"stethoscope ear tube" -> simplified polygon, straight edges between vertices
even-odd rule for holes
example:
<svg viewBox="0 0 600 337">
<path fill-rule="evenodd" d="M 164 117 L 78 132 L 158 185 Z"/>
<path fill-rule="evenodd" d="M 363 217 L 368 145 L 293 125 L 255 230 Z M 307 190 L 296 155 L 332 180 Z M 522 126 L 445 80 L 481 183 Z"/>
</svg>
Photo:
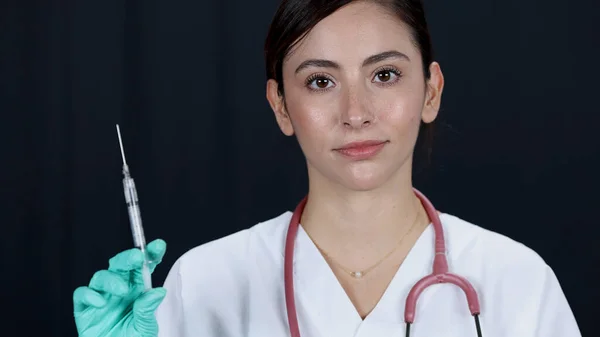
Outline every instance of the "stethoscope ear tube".
<svg viewBox="0 0 600 337">
<path fill-rule="evenodd" d="M 480 328 L 479 314 L 475 314 L 474 317 L 476 327 L 477 335 L 478 337 L 482 337 L 481 326 Z"/>
</svg>

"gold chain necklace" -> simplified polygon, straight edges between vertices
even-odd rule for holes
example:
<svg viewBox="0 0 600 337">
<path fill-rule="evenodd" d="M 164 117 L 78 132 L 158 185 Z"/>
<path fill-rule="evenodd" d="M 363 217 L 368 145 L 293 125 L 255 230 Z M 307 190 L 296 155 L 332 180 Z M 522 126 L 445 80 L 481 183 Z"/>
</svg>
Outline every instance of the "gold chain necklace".
<svg viewBox="0 0 600 337">
<path fill-rule="evenodd" d="M 359 279 L 363 277 L 378 266 L 396 251 L 403 241 L 413 230 L 418 222 L 417 220 L 420 218 L 421 212 L 418 212 L 413 223 L 405 235 L 401 238 L 397 244 L 392 250 L 379 260 L 373 265 L 363 270 L 359 271 L 353 271 L 337 262 L 333 258 L 317 245 L 315 241 L 311 239 L 319 251 L 340 268 L 354 278 Z"/>
</svg>

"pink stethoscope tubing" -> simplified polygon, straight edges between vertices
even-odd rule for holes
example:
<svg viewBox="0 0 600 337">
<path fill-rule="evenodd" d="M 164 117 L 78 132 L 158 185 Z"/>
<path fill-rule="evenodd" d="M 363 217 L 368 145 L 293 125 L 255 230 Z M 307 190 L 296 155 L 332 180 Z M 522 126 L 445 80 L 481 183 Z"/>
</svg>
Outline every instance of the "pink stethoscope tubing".
<svg viewBox="0 0 600 337">
<path fill-rule="evenodd" d="M 413 286 L 406 299 L 404 317 L 406 325 L 406 337 L 410 336 L 410 326 L 414 321 L 416 304 L 419 296 L 426 288 L 434 284 L 449 283 L 458 286 L 465 293 L 469 309 L 474 318 L 478 337 L 482 337 L 479 320 L 480 308 L 478 297 L 475 289 L 465 278 L 448 272 L 448 265 L 446 257 L 445 240 L 442 225 L 437 212 L 432 204 L 420 191 L 413 189 L 423 206 L 433 226 L 435 237 L 435 254 L 432 273 L 424 277 Z M 287 313 L 291 337 L 300 337 L 294 294 L 293 271 L 293 260 L 295 241 L 300 223 L 300 219 L 308 197 L 305 197 L 297 206 L 289 223 L 284 252 L 284 284 Z"/>
</svg>

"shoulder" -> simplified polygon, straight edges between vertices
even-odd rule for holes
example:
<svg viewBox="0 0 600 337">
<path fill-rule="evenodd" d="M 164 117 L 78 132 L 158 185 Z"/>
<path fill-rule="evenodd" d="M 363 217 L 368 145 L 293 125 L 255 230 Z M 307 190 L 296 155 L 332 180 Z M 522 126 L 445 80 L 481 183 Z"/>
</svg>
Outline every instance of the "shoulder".
<svg viewBox="0 0 600 337">
<path fill-rule="evenodd" d="M 545 297 L 551 296 L 564 297 L 560 284 L 552 268 L 540 254 L 522 242 L 503 234 L 485 228 L 453 215 L 445 215 L 444 223 L 449 234 L 449 256 L 458 266 L 459 272 L 468 275 L 478 283 L 480 288 L 484 289 L 485 296 L 493 298 L 497 301 L 510 299 L 514 301 L 513 306 L 536 310 L 530 306 L 536 303 L 541 304 Z M 456 245 L 454 251 L 452 245 Z"/>
<path fill-rule="evenodd" d="M 163 286 L 168 293 L 157 311 L 157 318 L 161 327 L 161 336 L 181 336 L 186 331 L 208 336 L 242 335 L 241 329 L 245 326 L 248 315 L 246 309 L 250 304 L 251 286 L 258 284 L 264 284 L 269 274 L 280 274 L 278 271 L 281 252 L 288 222 L 291 217 L 291 212 L 286 212 L 278 216 L 229 235 L 194 247 L 178 258 L 168 273 Z M 193 317 L 187 313 L 193 313 Z"/>
<path fill-rule="evenodd" d="M 259 260 L 272 261 L 272 257 L 282 251 L 287 224 L 291 216 L 291 212 L 285 212 L 277 216 L 256 224 L 251 227 L 212 241 L 199 245 L 191 249 L 178 258 L 169 274 L 177 274 L 182 292 L 193 291 L 194 296 L 203 296 L 218 297 L 233 292 L 242 292 L 244 286 L 249 280 L 250 275 L 249 268 Z M 210 292 L 204 292 L 200 289 L 211 289 Z"/>
<path fill-rule="evenodd" d="M 564 301 L 564 295 L 557 279 L 552 269 L 542 257 L 535 251 L 521 242 L 502 234 L 484 228 L 452 215 L 443 216 L 448 245 L 449 262 L 456 273 L 464 275 L 473 282 L 475 287 L 482 290 L 483 303 L 495 306 L 499 303 L 504 303 L 523 313 L 528 312 L 532 315 L 538 315 L 538 306 L 543 304 L 548 298 L 555 298 L 559 301 Z M 486 308 L 493 311 L 496 307 Z M 505 315 L 499 311 L 498 315 Z"/>
<path fill-rule="evenodd" d="M 521 242 L 505 235 L 487 229 L 454 215 L 444 213 L 441 217 L 446 237 L 448 252 L 453 259 L 467 260 L 472 263 L 483 263 L 488 267 L 498 270 L 506 271 L 512 269 L 526 268 L 531 271 L 542 271 L 549 267 L 542 257 L 535 251 Z"/>
<path fill-rule="evenodd" d="M 452 215 L 444 214 L 442 218 L 445 233 L 449 236 L 446 238 L 450 267 L 453 272 L 467 277 L 479 291 L 483 310 L 487 312 L 486 316 L 493 317 L 500 324 L 513 325 L 518 332 L 513 335 L 530 336 L 580 336 L 576 321 L 556 274 L 546 261 L 534 250 L 522 243 L 505 235 L 489 230 Z"/>
<path fill-rule="evenodd" d="M 490 295 L 497 296 L 504 294 L 512 296 L 518 294 L 523 299 L 533 300 L 533 296 L 543 296 L 541 292 L 555 291 L 558 283 L 551 268 L 543 258 L 535 251 L 521 242 L 502 234 L 484 228 L 456 216 L 444 214 L 443 218 L 444 230 L 446 237 L 448 256 L 451 269 L 460 274 L 467 275 Z"/>
<path fill-rule="evenodd" d="M 213 267 L 222 266 L 224 262 L 229 266 L 243 265 L 260 246 L 264 247 L 263 243 L 271 248 L 279 242 L 287 227 L 288 222 L 291 217 L 291 213 L 287 211 L 277 216 L 255 224 L 248 228 L 209 242 L 197 246 L 184 253 L 179 259 L 182 268 L 189 272 L 192 265 L 195 268 L 200 265 L 207 267 Z"/>
</svg>

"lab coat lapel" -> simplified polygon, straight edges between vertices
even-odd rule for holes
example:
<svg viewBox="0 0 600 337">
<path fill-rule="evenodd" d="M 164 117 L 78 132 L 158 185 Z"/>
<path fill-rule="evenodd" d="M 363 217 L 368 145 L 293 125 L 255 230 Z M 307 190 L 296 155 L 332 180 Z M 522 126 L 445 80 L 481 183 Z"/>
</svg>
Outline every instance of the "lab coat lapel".
<svg viewBox="0 0 600 337">
<path fill-rule="evenodd" d="M 298 232 L 296 243 L 297 251 L 295 265 L 296 299 L 301 333 L 303 337 L 350 337 L 355 335 L 362 321 L 358 313 L 326 261 L 301 226 Z"/>
<path fill-rule="evenodd" d="M 301 331 L 304 327 L 308 337 L 352 337 L 396 336 L 405 331 L 404 314 L 405 301 L 409 291 L 418 280 L 431 272 L 433 253 L 433 229 L 430 224 L 420 236 L 400 267 L 379 302 L 371 313 L 363 321 L 326 261 L 303 229 L 299 228 L 296 244 L 295 269 L 296 294 L 298 305 L 298 313 Z M 426 301 L 432 294 L 423 294 L 421 303 Z M 417 307 L 417 314 L 421 309 L 422 305 Z"/>
<path fill-rule="evenodd" d="M 431 272 L 434 253 L 434 235 L 431 223 L 421 235 L 403 262 L 377 306 L 366 319 L 362 320 L 329 266 L 316 247 L 301 227 L 297 234 L 294 255 L 294 276 L 295 296 L 301 337 L 372 337 L 405 336 L 404 311 L 405 301 L 409 291 L 418 280 Z M 417 303 L 415 324 L 411 329 L 411 336 L 415 337 L 440 335 L 457 336 L 460 330 L 455 322 L 463 321 L 467 324 L 464 331 L 472 331 L 472 317 L 456 317 L 450 314 L 454 312 L 464 312 L 466 306 L 463 293 L 448 285 L 453 291 L 449 297 L 438 293 L 445 285 L 434 285 L 422 293 Z M 467 275 L 466 271 L 456 267 L 456 262 L 463 253 L 466 244 L 474 240 L 474 234 L 470 234 L 447 214 L 441 214 L 448 255 L 450 270 Z M 283 268 L 285 237 L 291 213 L 283 214 L 276 226 L 263 231 L 265 246 L 272 251 L 279 260 Z M 281 318 L 285 319 L 285 306 L 283 294 L 283 269 L 279 281 L 281 285 Z M 447 302 L 454 302 L 453 295 L 461 306 L 449 308 Z"/>
<path fill-rule="evenodd" d="M 413 285 L 421 278 L 430 272 L 433 255 L 433 230 L 431 224 L 424 231 L 417 240 L 398 270 L 379 302 L 370 314 L 366 317 L 355 337 L 389 336 L 404 336 L 405 332 L 404 312 L 406 299 L 409 292 Z"/>
<path fill-rule="evenodd" d="M 400 323 L 404 324 L 404 316 L 405 302 L 409 292 L 414 285 L 423 277 L 431 273 L 433 257 L 433 245 L 434 241 L 433 232 L 433 228 L 430 224 L 419 237 L 401 265 L 381 299 L 368 318 L 372 318 L 381 321 Z"/>
<path fill-rule="evenodd" d="M 388 336 L 405 336 L 404 312 L 407 295 L 413 286 L 423 277 L 431 273 L 433 265 L 435 236 L 431 223 L 418 239 L 403 263 L 380 301 L 370 315 L 365 319 L 355 337 Z M 415 323 L 411 328 L 411 337 L 440 335 L 440 333 L 448 337 L 460 335 L 460 331 L 469 331 L 472 327 L 472 319 L 461 319 L 455 315 L 465 311 L 466 305 L 463 292 L 451 284 L 441 284 L 428 287 L 419 297 L 416 308 Z M 454 270 L 452 255 L 459 256 L 466 243 L 471 237 L 458 236 L 464 232 L 453 228 L 444 213 L 440 215 L 443 227 L 450 269 Z M 441 289 L 451 289 L 451 293 L 440 294 Z M 461 307 L 452 307 L 458 305 Z"/>
</svg>

